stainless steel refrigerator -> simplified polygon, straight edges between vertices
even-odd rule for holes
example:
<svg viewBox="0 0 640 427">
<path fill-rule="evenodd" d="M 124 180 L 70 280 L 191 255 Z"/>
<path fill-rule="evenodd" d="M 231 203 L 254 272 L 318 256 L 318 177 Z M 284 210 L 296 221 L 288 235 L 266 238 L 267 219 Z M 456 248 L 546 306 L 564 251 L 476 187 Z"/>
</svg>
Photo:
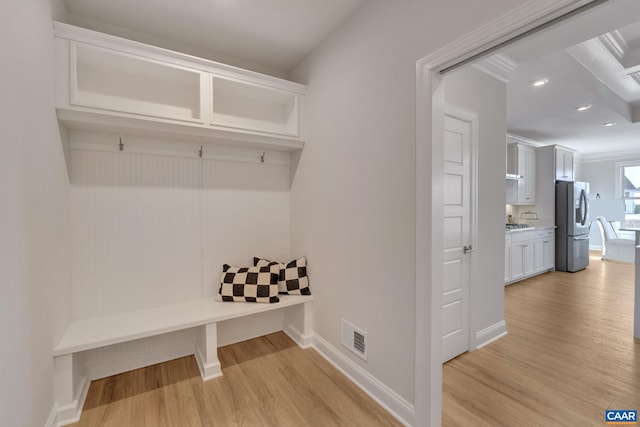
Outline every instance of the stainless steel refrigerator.
<svg viewBox="0 0 640 427">
<path fill-rule="evenodd" d="M 589 265 L 589 237 L 590 227 L 588 198 L 589 194 L 589 183 L 575 181 L 577 182 L 556 182 L 556 271 L 576 272 L 585 268 Z"/>
</svg>

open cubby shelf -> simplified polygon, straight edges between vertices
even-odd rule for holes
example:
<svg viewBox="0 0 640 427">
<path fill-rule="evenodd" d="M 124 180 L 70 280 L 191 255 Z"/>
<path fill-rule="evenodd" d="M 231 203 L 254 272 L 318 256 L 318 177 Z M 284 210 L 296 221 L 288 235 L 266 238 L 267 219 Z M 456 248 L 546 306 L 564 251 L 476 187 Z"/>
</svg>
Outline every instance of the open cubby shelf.
<svg viewBox="0 0 640 427">
<path fill-rule="evenodd" d="M 301 103 L 306 87 L 299 84 L 154 47 L 64 24 L 55 23 L 57 62 L 57 107 L 59 120 L 69 127 L 96 127 L 100 129 L 147 131 L 151 133 L 168 131 L 172 134 L 199 138 L 216 143 L 258 146 L 287 150 L 301 149 L 304 144 L 299 127 Z"/>
</svg>

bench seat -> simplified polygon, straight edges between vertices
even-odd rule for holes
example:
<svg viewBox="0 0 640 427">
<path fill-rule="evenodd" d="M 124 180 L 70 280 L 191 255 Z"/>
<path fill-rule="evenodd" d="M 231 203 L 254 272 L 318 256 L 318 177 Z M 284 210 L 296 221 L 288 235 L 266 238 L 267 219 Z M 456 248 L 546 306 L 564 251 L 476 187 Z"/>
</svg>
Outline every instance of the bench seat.
<svg viewBox="0 0 640 427">
<path fill-rule="evenodd" d="M 83 351 L 185 329 L 235 318 L 279 309 L 312 301 L 313 296 L 279 295 L 280 302 L 271 304 L 236 302 L 218 302 L 212 298 L 204 300 L 196 300 L 183 303 L 100 317 L 72 321 L 52 353 L 57 356 Z"/>
<path fill-rule="evenodd" d="M 285 309 L 285 319 L 284 330 L 303 348 L 311 345 L 312 296 L 280 295 L 280 302 L 271 304 L 240 302 L 219 302 L 211 298 L 93 318 L 75 320 L 71 322 L 53 351 L 55 378 L 55 390 L 57 410 L 57 425 L 63 425 L 78 421 L 88 388 L 83 352 L 90 350 L 191 328 L 198 328 L 194 353 L 203 381 L 222 376 L 222 371 L 217 355 L 217 323 L 223 321 L 271 311 Z"/>
</svg>

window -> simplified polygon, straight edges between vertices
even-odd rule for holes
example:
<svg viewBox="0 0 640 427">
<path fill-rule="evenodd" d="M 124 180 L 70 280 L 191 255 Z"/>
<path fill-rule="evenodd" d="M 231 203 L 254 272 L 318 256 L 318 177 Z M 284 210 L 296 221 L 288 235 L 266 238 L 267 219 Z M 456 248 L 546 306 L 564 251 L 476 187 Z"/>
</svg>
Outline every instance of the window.
<svg viewBox="0 0 640 427">
<path fill-rule="evenodd" d="M 639 162 L 619 164 L 620 172 L 619 174 L 620 182 L 618 187 L 622 198 L 625 204 L 625 222 L 634 226 L 640 226 L 640 160 Z"/>
</svg>

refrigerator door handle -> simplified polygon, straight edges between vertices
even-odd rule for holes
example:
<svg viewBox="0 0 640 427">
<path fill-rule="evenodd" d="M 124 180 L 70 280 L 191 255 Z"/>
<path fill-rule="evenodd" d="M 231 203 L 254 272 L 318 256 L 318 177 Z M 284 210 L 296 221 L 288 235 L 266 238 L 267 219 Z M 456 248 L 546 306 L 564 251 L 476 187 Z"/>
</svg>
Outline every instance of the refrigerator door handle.
<svg viewBox="0 0 640 427">
<path fill-rule="evenodd" d="M 588 207 L 588 202 L 587 204 L 586 194 L 584 189 L 582 189 L 580 195 L 580 210 L 582 214 L 581 218 L 580 219 L 580 223 L 583 227 L 585 225 L 588 212 L 587 213 Z"/>
</svg>

